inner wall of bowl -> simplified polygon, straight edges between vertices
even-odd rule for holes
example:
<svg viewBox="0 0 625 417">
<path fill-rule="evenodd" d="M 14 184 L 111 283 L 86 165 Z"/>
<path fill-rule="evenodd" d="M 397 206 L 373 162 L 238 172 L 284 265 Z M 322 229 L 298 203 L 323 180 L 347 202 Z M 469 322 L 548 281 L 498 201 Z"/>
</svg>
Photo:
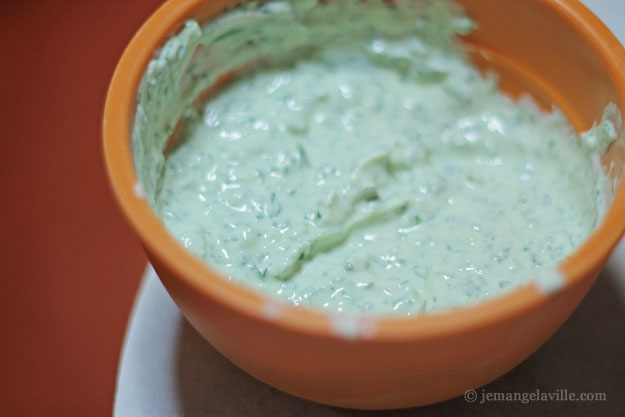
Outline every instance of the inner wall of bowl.
<svg viewBox="0 0 625 417">
<path fill-rule="evenodd" d="M 615 81 L 610 73 L 605 59 L 596 48 L 591 38 L 583 31 L 591 31 L 590 27 L 556 11 L 555 3 L 539 1 L 509 2 L 485 2 L 481 0 L 459 0 L 469 15 L 478 22 L 479 28 L 465 39 L 476 51 L 472 54 L 474 63 L 483 69 L 491 69 L 498 73 L 502 90 L 514 96 L 529 92 L 543 108 L 555 105 L 563 111 L 578 131 L 585 131 L 600 120 L 607 104 L 614 103 L 622 114 L 623 104 L 620 99 Z M 610 174 L 615 191 L 618 187 L 624 172 L 625 158 L 625 134 L 621 126 L 618 141 L 612 144 L 602 158 L 602 163 L 606 172 Z"/>
</svg>

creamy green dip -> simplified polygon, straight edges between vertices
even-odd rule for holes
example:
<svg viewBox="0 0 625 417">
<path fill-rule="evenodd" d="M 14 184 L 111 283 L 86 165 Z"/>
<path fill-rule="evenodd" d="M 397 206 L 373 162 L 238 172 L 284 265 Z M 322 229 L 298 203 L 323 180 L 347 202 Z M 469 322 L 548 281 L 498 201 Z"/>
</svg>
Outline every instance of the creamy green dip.
<svg viewBox="0 0 625 417">
<path fill-rule="evenodd" d="M 376 1 L 336 1 L 318 5 L 309 1 L 251 4 L 229 11 L 202 28 L 193 21 L 167 43 L 150 64 L 139 91 L 133 141 L 135 163 L 146 196 L 171 232 L 191 251 L 232 280 L 292 304 L 325 309 L 332 312 L 353 311 L 412 314 L 456 307 L 518 287 L 572 253 L 600 221 L 606 205 L 605 177 L 597 157 L 617 135 L 617 110 L 611 105 L 601 123 L 580 138 L 558 110 L 542 114 L 530 98 L 514 101 L 498 92 L 495 76 L 482 78 L 458 45 L 455 37 L 472 31 L 473 23 L 452 2 L 396 2 L 395 7 Z M 192 104 L 195 97 L 229 70 L 250 67 L 198 108 Z M 164 157 L 165 142 L 182 116 L 179 144 Z"/>
</svg>

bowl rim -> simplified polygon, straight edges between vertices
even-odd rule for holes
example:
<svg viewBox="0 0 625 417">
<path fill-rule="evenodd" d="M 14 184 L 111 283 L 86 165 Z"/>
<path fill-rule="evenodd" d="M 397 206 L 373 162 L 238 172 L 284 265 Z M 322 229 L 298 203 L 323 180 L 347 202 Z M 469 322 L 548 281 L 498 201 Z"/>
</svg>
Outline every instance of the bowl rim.
<svg viewBox="0 0 625 417">
<path fill-rule="evenodd" d="M 105 165 L 113 192 L 124 214 L 148 251 L 164 262 L 176 278 L 199 294 L 237 313 L 278 326 L 289 331 L 323 337 L 342 337 L 333 327 L 337 315 L 309 308 L 294 307 L 227 280 L 203 261 L 190 253 L 171 235 L 148 203 L 135 188 L 137 180 L 131 153 L 131 132 L 138 86 L 153 53 L 182 23 L 201 8 L 208 18 L 215 15 L 229 2 L 208 2 L 204 0 L 169 0 L 157 9 L 144 23 L 127 46 L 117 65 L 107 94 L 103 117 L 103 141 Z M 368 340 L 375 342 L 430 339 L 453 333 L 473 331 L 523 314 L 550 300 L 559 293 L 581 282 L 604 262 L 625 231 L 625 181 L 621 181 L 612 203 L 601 224 L 571 256 L 557 265 L 557 269 L 565 279 L 564 285 L 555 292 L 540 291 L 532 281 L 504 294 L 453 310 L 414 316 L 399 317 L 377 314 L 345 314 L 375 321 L 375 333 L 369 335 Z M 574 27 L 576 31 L 592 45 L 612 78 L 622 105 L 625 104 L 625 50 L 609 29 L 585 6 L 577 0 L 533 0 L 547 6 Z M 267 314 L 267 306 L 274 307 L 274 314 Z"/>
</svg>

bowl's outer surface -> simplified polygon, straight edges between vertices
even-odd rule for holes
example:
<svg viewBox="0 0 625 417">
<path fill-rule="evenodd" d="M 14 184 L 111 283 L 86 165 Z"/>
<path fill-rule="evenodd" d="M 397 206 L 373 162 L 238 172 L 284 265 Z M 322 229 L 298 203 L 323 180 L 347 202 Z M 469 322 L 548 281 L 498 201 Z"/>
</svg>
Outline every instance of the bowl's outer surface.
<svg viewBox="0 0 625 417">
<path fill-rule="evenodd" d="M 307 310 L 267 310 L 268 299 L 226 281 L 187 252 L 170 236 L 144 199 L 133 192 L 136 181 L 130 151 L 129 137 L 137 87 L 153 51 L 188 17 L 204 21 L 224 9 L 233 1 L 171 0 L 160 9 L 143 26 L 122 56 L 109 90 L 104 117 L 104 147 L 109 176 L 122 209 L 137 232 L 161 280 L 188 320 L 217 350 L 252 375 L 280 389 L 306 399 L 343 407 L 373 409 L 410 407 L 444 400 L 485 384 L 507 372 L 533 353 L 562 325 L 587 292 L 623 232 L 625 224 L 625 193 L 621 187 L 602 225 L 578 251 L 559 266 L 567 285 L 553 294 L 542 294 L 531 284 L 497 299 L 453 312 L 413 318 L 389 318 L 373 320 L 374 333 L 367 338 L 347 340 L 333 332 L 331 317 Z M 589 127 L 602 113 L 604 107 L 610 100 L 621 108 L 625 98 L 625 52 L 609 31 L 581 4 L 573 0 L 501 1 L 463 0 L 467 12 L 479 22 L 479 30 L 466 39 L 481 52 L 474 55 L 477 65 L 498 70 L 504 89 L 514 95 L 528 90 L 542 103 L 557 103 L 579 129 Z M 623 137 L 603 158 L 606 165 L 614 162 L 613 176 L 620 178 L 623 171 Z"/>
</svg>

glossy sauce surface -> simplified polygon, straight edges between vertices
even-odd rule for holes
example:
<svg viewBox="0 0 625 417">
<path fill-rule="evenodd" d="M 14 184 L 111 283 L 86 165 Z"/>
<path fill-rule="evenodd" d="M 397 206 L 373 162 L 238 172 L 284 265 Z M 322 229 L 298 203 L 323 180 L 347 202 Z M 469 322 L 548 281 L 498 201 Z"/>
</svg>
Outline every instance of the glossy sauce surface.
<svg viewBox="0 0 625 417">
<path fill-rule="evenodd" d="M 323 43 L 297 54 L 297 59 L 280 57 L 261 64 L 220 91 L 199 110 L 186 111 L 181 143 L 164 160 L 162 175 L 154 193 L 153 205 L 170 230 L 188 249 L 237 282 L 292 303 L 337 311 L 413 314 L 456 307 L 512 289 L 570 254 L 590 233 L 601 219 L 605 204 L 605 175 L 592 163 L 614 135 L 614 127 L 607 119 L 581 139 L 557 110 L 543 115 L 528 98 L 515 103 L 497 91 L 495 77 L 481 77 L 454 42 L 454 34 L 468 31 L 472 23 L 451 6 L 430 6 L 425 11 L 415 14 L 403 33 L 383 36 L 365 29 L 339 42 Z M 347 1 L 331 13 L 350 30 L 350 8 L 379 13 L 380 4 L 365 5 Z M 284 13 L 289 3 L 274 3 L 266 14 Z M 315 30 L 315 21 L 293 14 L 294 19 Z M 422 21 L 451 30 L 434 33 Z"/>
</svg>

